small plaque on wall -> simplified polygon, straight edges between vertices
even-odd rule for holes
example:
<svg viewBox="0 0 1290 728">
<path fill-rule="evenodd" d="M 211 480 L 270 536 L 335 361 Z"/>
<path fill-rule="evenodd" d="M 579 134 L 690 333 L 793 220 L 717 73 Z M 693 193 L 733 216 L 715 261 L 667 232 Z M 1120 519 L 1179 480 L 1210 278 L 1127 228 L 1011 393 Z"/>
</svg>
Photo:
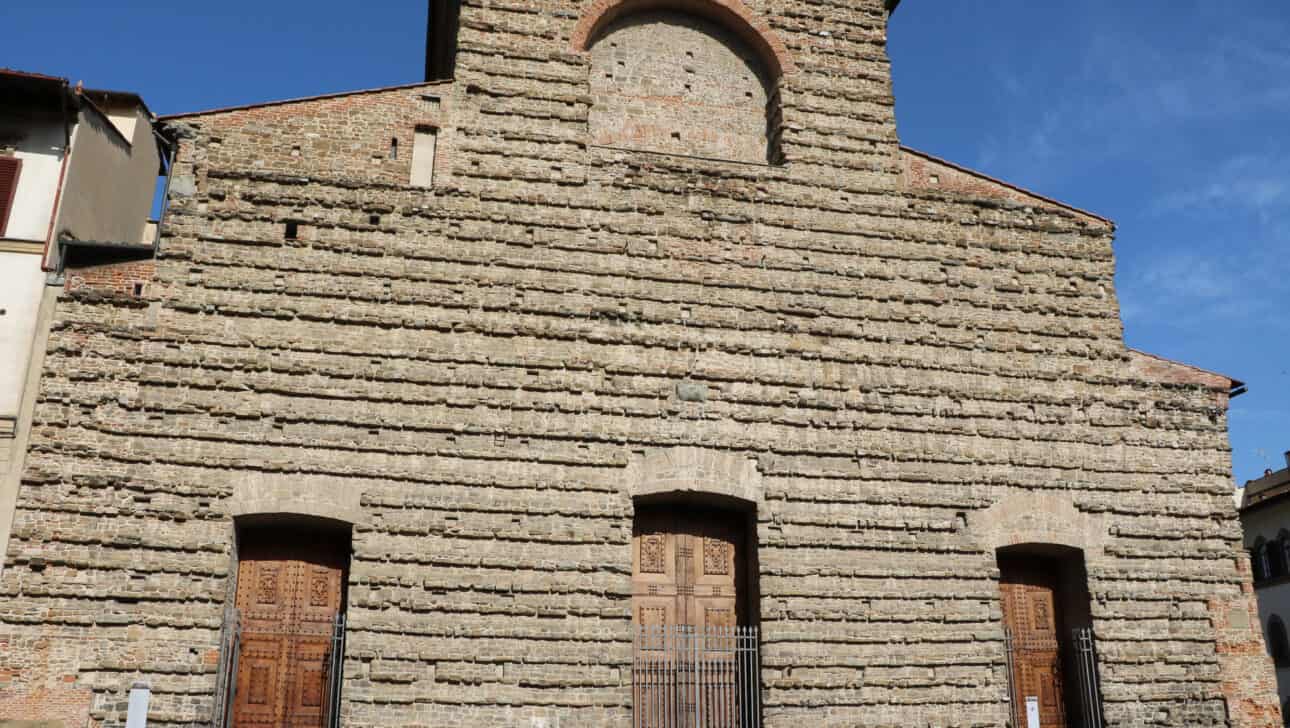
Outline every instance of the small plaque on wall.
<svg viewBox="0 0 1290 728">
<path fill-rule="evenodd" d="M 1027 696 L 1025 700 L 1027 728 L 1040 728 L 1039 705 L 1037 696 Z"/>
</svg>

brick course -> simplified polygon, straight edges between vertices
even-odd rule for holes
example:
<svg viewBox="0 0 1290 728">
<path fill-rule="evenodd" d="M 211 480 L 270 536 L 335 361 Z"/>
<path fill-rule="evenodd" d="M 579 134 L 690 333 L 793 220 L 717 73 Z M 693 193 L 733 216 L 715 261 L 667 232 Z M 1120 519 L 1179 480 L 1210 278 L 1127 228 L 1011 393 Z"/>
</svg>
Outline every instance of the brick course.
<svg viewBox="0 0 1290 728">
<path fill-rule="evenodd" d="M 346 726 L 629 726 L 631 497 L 702 470 L 741 479 L 729 492 L 757 503 L 766 726 L 1002 726 L 1007 689 L 994 547 L 1026 538 L 1085 548 L 1109 726 L 1275 726 L 1280 722 L 1231 500 L 1225 379 L 1126 350 L 1115 296 L 1111 223 L 899 148 L 892 108 L 882 3 L 748 2 L 796 65 L 779 79 L 782 165 L 752 165 L 593 146 L 589 139 L 591 58 L 576 36 L 594 12 L 543 0 L 464 5 L 456 81 L 174 118 L 182 138 L 166 230 L 143 297 L 105 295 L 98 285 L 69 286 L 56 315 L 0 602 L 0 662 L 0 718 L 64 714 L 39 702 L 57 687 L 87 698 L 80 710 L 96 725 L 122 725 L 128 685 L 142 676 L 154 686 L 152 725 L 190 725 L 210 720 L 221 615 L 230 595 L 234 515 L 278 507 L 354 522 L 344 720 Z M 408 186 L 413 130 L 421 123 L 441 128 L 434 189 Z M 1048 505 L 1071 518 L 1023 518 Z M 32 663 L 32 644 L 54 645 Z"/>
</svg>

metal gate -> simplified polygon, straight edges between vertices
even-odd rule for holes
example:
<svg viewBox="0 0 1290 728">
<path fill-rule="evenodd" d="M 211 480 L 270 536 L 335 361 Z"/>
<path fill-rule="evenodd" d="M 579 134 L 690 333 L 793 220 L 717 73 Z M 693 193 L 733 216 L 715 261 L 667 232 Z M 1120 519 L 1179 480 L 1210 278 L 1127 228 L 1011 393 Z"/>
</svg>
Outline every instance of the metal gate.
<svg viewBox="0 0 1290 728">
<path fill-rule="evenodd" d="M 1104 728 L 1101 689 L 1098 675 L 1095 637 L 1091 627 L 1072 630 L 1070 643 L 1062 648 L 1070 650 L 1074 669 L 1069 678 L 1073 683 L 1070 693 L 1076 702 L 1075 711 L 1077 715 L 1067 715 L 1067 723 L 1074 728 Z M 1027 648 L 1010 630 L 1005 628 L 1005 641 L 1007 661 L 1009 699 L 1011 719 L 1010 724 L 1015 728 L 1028 728 L 1025 701 L 1025 696 L 1016 693 L 1015 667 L 1019 652 Z"/>
<path fill-rule="evenodd" d="M 242 624 L 239 610 L 231 607 L 226 613 L 220 636 L 220 655 L 217 676 L 215 709 L 212 721 L 213 728 L 234 728 L 233 715 L 237 689 L 239 664 L 245 633 Z M 322 710 L 322 728 L 340 728 L 340 704 L 346 625 L 345 614 L 336 615 L 332 627 L 328 649 L 324 657 L 325 680 Z"/>
<path fill-rule="evenodd" d="M 639 626 L 635 627 L 632 679 L 634 728 L 761 728 L 759 641 L 757 627 Z"/>
<path fill-rule="evenodd" d="M 241 632 L 239 614 L 237 609 L 231 607 L 226 611 L 220 635 L 220 651 L 217 677 L 215 711 L 212 722 L 213 728 L 227 728 L 232 725 L 232 712 L 235 696 L 237 671 L 240 652 Z"/>
<path fill-rule="evenodd" d="M 1072 631 L 1072 645 L 1076 666 L 1074 679 L 1078 682 L 1077 689 L 1081 704 L 1084 728 L 1103 728 L 1102 700 L 1097 667 L 1097 661 L 1094 635 L 1090 627 Z"/>
</svg>

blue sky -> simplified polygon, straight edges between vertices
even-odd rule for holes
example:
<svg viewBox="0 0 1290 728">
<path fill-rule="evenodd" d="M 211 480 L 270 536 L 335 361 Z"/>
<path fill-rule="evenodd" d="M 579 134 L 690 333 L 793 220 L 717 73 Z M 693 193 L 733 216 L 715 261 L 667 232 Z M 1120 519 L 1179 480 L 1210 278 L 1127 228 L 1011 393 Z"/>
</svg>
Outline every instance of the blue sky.
<svg viewBox="0 0 1290 728">
<path fill-rule="evenodd" d="M 1233 402 L 1231 425 L 1235 477 L 1241 482 L 1285 465 L 1280 453 L 1290 448 L 1290 321 L 1282 300 L 1290 286 L 1290 47 L 1290 5 L 1283 0 L 1133 0 L 990 0 L 903 0 L 889 32 L 900 134 L 905 143 L 1116 220 L 1117 281 L 1128 345 L 1231 375 L 1248 383 L 1251 391 Z M 0 11 L 0 25 L 8 29 L 0 65 L 83 79 L 88 86 L 138 91 L 159 114 L 422 80 L 425 8 L 422 2 L 353 4 L 329 0 L 207 3 L 141 2 L 126 4 L 9 0 Z"/>
</svg>

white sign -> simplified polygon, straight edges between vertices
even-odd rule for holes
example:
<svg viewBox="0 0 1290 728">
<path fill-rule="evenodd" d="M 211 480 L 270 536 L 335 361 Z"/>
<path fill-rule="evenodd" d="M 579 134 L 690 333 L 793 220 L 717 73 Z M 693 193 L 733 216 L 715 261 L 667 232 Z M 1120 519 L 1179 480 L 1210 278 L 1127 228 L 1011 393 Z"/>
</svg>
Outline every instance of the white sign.
<svg viewBox="0 0 1290 728">
<path fill-rule="evenodd" d="M 1040 728 L 1039 705 L 1037 696 L 1027 696 L 1025 700 L 1026 708 L 1027 728 Z"/>
<path fill-rule="evenodd" d="M 128 708 L 126 728 L 147 728 L 147 717 L 150 699 L 150 685 L 146 682 L 135 682 L 130 691 L 128 701 Z"/>
</svg>

